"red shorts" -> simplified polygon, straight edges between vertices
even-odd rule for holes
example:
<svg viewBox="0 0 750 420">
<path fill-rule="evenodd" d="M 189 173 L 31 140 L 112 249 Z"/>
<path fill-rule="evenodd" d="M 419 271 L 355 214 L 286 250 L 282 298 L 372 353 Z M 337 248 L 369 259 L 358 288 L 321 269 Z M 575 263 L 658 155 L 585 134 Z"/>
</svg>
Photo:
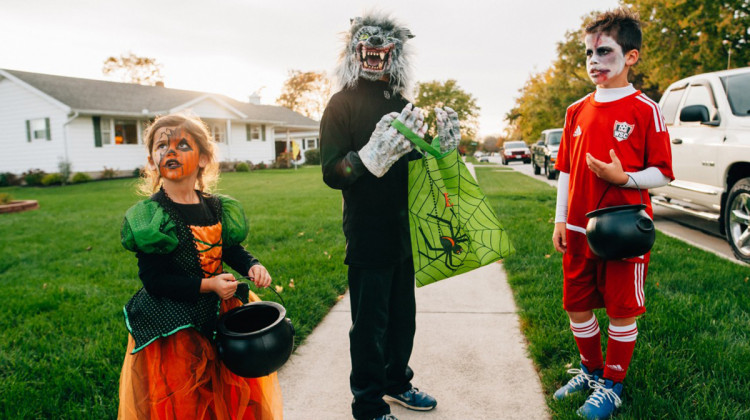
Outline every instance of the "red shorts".
<svg viewBox="0 0 750 420">
<path fill-rule="evenodd" d="M 599 259 L 591 259 L 583 256 L 566 253 L 563 256 L 563 272 L 564 276 L 563 295 L 563 306 L 566 311 L 575 312 L 582 312 L 598 308 L 606 308 L 607 315 L 612 318 L 630 318 L 645 313 L 644 281 L 646 276 L 648 263 L 619 260 L 606 261 Z"/>
</svg>

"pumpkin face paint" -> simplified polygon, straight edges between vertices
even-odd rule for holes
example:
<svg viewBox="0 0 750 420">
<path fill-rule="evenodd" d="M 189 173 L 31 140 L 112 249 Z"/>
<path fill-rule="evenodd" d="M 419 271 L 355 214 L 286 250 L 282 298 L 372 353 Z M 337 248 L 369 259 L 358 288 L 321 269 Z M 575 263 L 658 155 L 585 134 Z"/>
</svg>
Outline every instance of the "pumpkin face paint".
<svg viewBox="0 0 750 420">
<path fill-rule="evenodd" d="M 621 87 L 614 85 L 619 82 L 626 64 L 626 58 L 620 45 L 609 35 L 599 32 L 600 33 L 587 34 L 584 39 L 586 51 L 586 66 L 588 75 L 594 84 L 604 87 Z M 627 80 L 625 80 L 625 85 L 627 84 Z"/>
<path fill-rule="evenodd" d="M 173 181 L 178 181 L 195 173 L 200 163 L 200 155 L 198 146 L 196 142 L 190 134 L 181 128 L 164 127 L 159 129 L 155 134 L 152 152 L 152 160 L 157 162 L 158 168 L 162 177 Z"/>
</svg>

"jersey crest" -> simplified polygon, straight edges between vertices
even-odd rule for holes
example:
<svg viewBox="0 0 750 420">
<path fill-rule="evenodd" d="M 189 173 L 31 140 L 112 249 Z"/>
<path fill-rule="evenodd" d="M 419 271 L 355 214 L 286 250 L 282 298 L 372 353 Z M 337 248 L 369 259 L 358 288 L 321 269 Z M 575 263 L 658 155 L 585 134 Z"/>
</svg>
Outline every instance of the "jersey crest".
<svg viewBox="0 0 750 420">
<path fill-rule="evenodd" d="M 628 124 L 627 122 L 623 122 L 615 121 L 613 134 L 615 139 L 619 142 L 627 139 L 632 132 L 634 128 L 634 124 Z"/>
</svg>

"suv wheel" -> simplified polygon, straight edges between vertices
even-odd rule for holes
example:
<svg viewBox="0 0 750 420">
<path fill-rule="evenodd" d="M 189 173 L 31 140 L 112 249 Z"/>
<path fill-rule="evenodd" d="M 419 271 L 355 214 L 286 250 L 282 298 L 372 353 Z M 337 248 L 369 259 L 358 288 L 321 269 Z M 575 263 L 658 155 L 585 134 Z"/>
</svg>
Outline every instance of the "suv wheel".
<svg viewBox="0 0 750 420">
<path fill-rule="evenodd" d="M 550 163 L 549 161 L 545 161 L 545 170 L 547 179 L 552 180 L 556 179 L 557 175 L 556 171 L 554 167 L 550 167 Z"/>
<path fill-rule="evenodd" d="M 745 262 L 750 263 L 750 178 L 744 178 L 735 183 L 728 195 L 724 218 L 725 222 L 725 231 L 727 235 L 727 239 L 733 251 L 737 258 Z"/>
</svg>

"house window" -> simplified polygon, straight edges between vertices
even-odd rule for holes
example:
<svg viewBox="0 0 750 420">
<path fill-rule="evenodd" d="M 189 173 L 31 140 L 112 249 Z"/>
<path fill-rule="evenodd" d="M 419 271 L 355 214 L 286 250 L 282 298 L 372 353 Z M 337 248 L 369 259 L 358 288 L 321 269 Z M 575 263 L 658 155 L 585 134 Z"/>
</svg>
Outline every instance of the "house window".
<svg viewBox="0 0 750 420">
<path fill-rule="evenodd" d="M 246 126 L 247 140 L 250 141 L 255 140 L 259 140 L 266 141 L 265 129 L 265 125 L 247 124 Z"/>
<path fill-rule="evenodd" d="M 211 130 L 211 134 L 213 138 L 216 143 L 226 143 L 226 125 L 221 123 L 211 123 L 210 126 Z"/>
<path fill-rule="evenodd" d="M 39 119 L 26 120 L 27 128 L 27 137 L 28 141 L 41 139 L 51 140 L 49 122 L 49 118 L 39 118 Z"/>
<path fill-rule="evenodd" d="M 306 149 L 314 149 L 316 146 L 316 140 L 314 139 L 308 139 L 307 141 L 306 139 L 307 145 Z"/>
<path fill-rule="evenodd" d="M 102 142 L 104 144 L 112 144 L 112 119 L 108 118 L 102 118 L 100 121 L 100 127 Z"/>
<path fill-rule="evenodd" d="M 138 144 L 138 121 L 134 120 L 115 120 L 114 125 L 114 141 L 116 145 L 125 144 Z"/>
</svg>

